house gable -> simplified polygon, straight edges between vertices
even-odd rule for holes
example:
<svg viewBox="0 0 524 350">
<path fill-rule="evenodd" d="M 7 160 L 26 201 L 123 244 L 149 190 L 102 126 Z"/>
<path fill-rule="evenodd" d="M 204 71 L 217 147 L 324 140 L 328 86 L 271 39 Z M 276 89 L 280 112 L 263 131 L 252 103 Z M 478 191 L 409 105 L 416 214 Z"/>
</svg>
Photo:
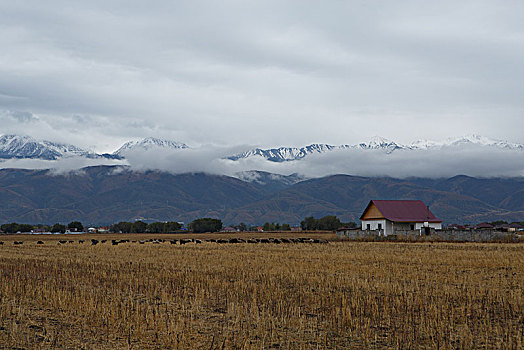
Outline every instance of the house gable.
<svg viewBox="0 0 524 350">
<path fill-rule="evenodd" d="M 369 220 L 382 219 L 386 218 L 384 216 L 372 201 L 370 203 L 364 212 L 360 219 L 363 220 Z"/>
</svg>

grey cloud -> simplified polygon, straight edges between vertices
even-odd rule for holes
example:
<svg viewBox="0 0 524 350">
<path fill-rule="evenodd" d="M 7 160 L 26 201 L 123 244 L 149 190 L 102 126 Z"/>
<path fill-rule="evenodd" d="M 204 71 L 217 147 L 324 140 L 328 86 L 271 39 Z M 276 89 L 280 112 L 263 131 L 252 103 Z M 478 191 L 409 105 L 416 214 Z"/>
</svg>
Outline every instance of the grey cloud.
<svg viewBox="0 0 524 350">
<path fill-rule="evenodd" d="M 501 177 L 524 176 L 524 159 L 522 151 L 507 151 L 494 148 L 472 147 L 463 147 L 445 148 L 441 150 L 419 151 L 396 151 L 390 154 L 379 151 L 362 151 L 350 152 L 336 151 L 329 154 L 325 157 L 314 155 L 305 163 L 300 166 L 300 173 L 305 173 L 311 176 L 322 176 L 339 173 L 367 176 L 386 176 L 399 178 L 414 177 L 427 177 L 431 178 L 450 177 L 460 174 L 481 177 Z"/>
<path fill-rule="evenodd" d="M 95 1 L 80 3 L 52 0 L 44 2 L 5 2 L 0 5 L 1 46 L 7 48 L 0 59 L 0 109 L 32 112 L 40 119 L 25 126 L 25 133 L 37 138 L 43 131 L 56 140 L 65 137 L 68 142 L 95 147 L 97 151 L 105 151 L 130 138 L 157 136 L 199 145 L 210 142 L 227 145 L 253 143 L 266 146 L 301 145 L 313 142 L 353 143 L 377 134 L 402 141 L 418 138 L 438 138 L 471 132 L 522 142 L 524 77 L 524 26 L 519 15 L 524 9 L 521 2 L 475 1 L 462 2 L 442 1 L 433 3 L 380 1 L 370 2 L 353 1 L 322 3 L 297 1 L 277 2 L 158 1 L 153 4 L 136 1 L 117 2 Z M 16 120 L 7 123 L 6 129 L 22 129 Z"/>
<path fill-rule="evenodd" d="M 232 153 L 237 148 L 223 148 L 217 147 L 205 146 L 200 148 L 194 148 L 179 150 L 174 150 L 154 148 L 148 150 L 142 149 L 135 150 L 126 156 L 126 160 L 131 168 L 138 171 L 151 170 L 157 170 L 175 173 L 181 173 L 202 172 L 223 175 L 232 175 L 236 172 L 235 167 L 225 162 L 222 158 Z"/>
<path fill-rule="evenodd" d="M 26 111 L 8 111 L 7 114 L 9 116 L 16 121 L 22 123 L 26 123 L 38 121 L 38 117 L 31 113 Z"/>
<path fill-rule="evenodd" d="M 307 177 L 320 177 L 335 174 L 346 174 L 364 176 L 385 176 L 398 178 L 417 177 L 426 177 L 433 178 L 450 177 L 460 174 L 479 177 L 509 177 L 524 176 L 524 159 L 522 151 L 504 150 L 493 147 L 473 146 L 465 146 L 444 148 L 440 150 L 417 150 L 396 151 L 390 154 L 377 150 L 337 150 L 322 154 L 312 154 L 299 161 L 283 162 L 279 163 L 267 161 L 261 157 L 252 157 L 235 161 L 224 159 L 225 156 L 238 153 L 238 148 L 218 148 L 209 146 L 196 149 L 176 150 L 163 150 L 157 149 L 135 152 L 126 159 L 132 169 L 139 171 L 150 170 L 160 170 L 174 173 L 203 172 L 222 175 L 234 176 L 238 172 L 250 170 L 259 170 L 286 175 L 298 173 Z"/>
<path fill-rule="evenodd" d="M 297 173 L 306 177 L 321 177 L 336 174 L 345 174 L 363 176 L 383 176 L 399 178 L 418 177 L 440 178 L 454 176 L 460 174 L 478 177 L 513 177 L 524 176 L 524 151 L 499 149 L 495 147 L 472 145 L 445 147 L 439 150 L 398 150 L 388 154 L 381 150 L 336 150 L 321 154 L 312 154 L 299 161 L 281 162 L 271 162 L 261 157 L 255 156 L 235 161 L 224 159 L 230 155 L 239 153 L 252 147 L 247 145 L 232 147 L 204 145 L 200 147 L 177 150 L 160 148 L 138 149 L 127 155 L 125 160 L 90 159 L 75 157 L 52 161 L 25 159 L 13 159 L 0 162 L 0 168 L 53 169 L 57 174 L 77 171 L 86 166 L 105 165 L 125 165 L 138 172 L 150 170 L 164 171 L 177 174 L 202 172 L 219 175 L 235 176 L 239 171 L 258 170 L 285 175 Z"/>
<path fill-rule="evenodd" d="M 61 174 L 81 171 L 81 169 L 89 166 L 110 165 L 127 165 L 126 161 L 115 160 L 91 159 L 80 157 L 70 157 L 57 160 L 49 161 L 50 160 L 28 159 L 16 159 L 0 160 L 0 169 L 39 169 L 41 170 L 48 169 L 57 174 Z"/>
</svg>

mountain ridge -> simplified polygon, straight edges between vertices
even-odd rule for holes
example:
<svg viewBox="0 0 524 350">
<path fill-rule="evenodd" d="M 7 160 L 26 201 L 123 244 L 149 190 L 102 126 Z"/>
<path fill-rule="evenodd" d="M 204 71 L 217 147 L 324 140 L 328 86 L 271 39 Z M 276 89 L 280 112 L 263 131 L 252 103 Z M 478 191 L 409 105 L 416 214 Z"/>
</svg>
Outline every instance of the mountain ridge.
<svg viewBox="0 0 524 350">
<path fill-rule="evenodd" d="M 155 148 L 181 149 L 190 148 L 185 144 L 174 141 L 168 140 L 152 137 L 148 137 L 138 141 L 129 141 L 123 144 L 119 149 L 111 154 L 124 157 L 125 155 L 138 149 L 143 150 L 149 150 Z"/>
<path fill-rule="evenodd" d="M 72 145 L 63 143 L 59 143 L 43 140 L 40 141 L 28 136 L 23 136 L 10 134 L 0 135 L 0 159 L 29 159 L 56 160 L 61 158 L 82 157 L 93 159 L 97 158 L 118 159 L 115 155 L 105 153 L 100 154 Z"/>
<path fill-rule="evenodd" d="M 493 139 L 473 134 L 455 138 L 449 138 L 443 141 L 418 140 L 405 145 L 379 136 L 375 136 L 368 141 L 352 145 L 346 144 L 337 146 L 326 144 L 314 144 L 300 148 L 296 147 L 284 147 L 268 149 L 256 148 L 226 158 L 232 160 L 237 160 L 244 159 L 256 156 L 260 156 L 269 161 L 276 162 L 294 161 L 304 159 L 307 155 L 323 153 L 338 150 L 345 150 L 350 151 L 367 150 L 384 151 L 387 155 L 397 151 L 419 151 L 440 150 L 448 148 L 470 145 L 485 147 L 494 147 L 506 150 L 511 150 L 524 151 L 524 145 Z"/>
<path fill-rule="evenodd" d="M 53 160 L 66 156 L 93 156 L 94 153 L 72 145 L 56 143 L 48 141 L 38 141 L 28 136 L 10 135 L 0 135 L 0 158 L 8 159 L 11 158 L 23 158 Z"/>
<path fill-rule="evenodd" d="M 408 144 L 402 144 L 377 136 L 373 137 L 367 142 L 362 142 L 355 144 L 332 145 L 320 143 L 316 143 L 301 147 L 255 148 L 231 155 L 224 156 L 225 160 L 237 161 L 254 157 L 260 157 L 271 162 L 287 162 L 298 161 L 314 154 L 320 155 L 335 151 L 382 151 L 388 154 L 399 151 L 418 151 L 441 150 L 455 147 L 468 146 L 488 147 L 516 151 L 524 151 L 524 144 L 512 143 L 488 138 L 474 134 L 440 141 L 418 140 Z M 128 155 L 137 151 L 164 150 L 186 150 L 192 148 L 184 143 L 153 137 L 148 137 L 140 140 L 128 141 L 112 153 L 99 154 L 73 145 L 42 140 L 41 142 L 28 136 L 10 135 L 0 135 L 0 159 L 31 159 L 54 160 L 70 157 L 76 157 L 118 159 L 124 159 Z"/>
<path fill-rule="evenodd" d="M 10 222 L 45 223 L 67 222 L 77 220 L 92 224 L 108 224 L 122 220 L 127 221 L 143 218 L 161 221 L 178 221 L 189 222 L 200 217 L 214 217 L 222 219 L 227 224 L 276 222 L 297 224 L 306 216 L 336 215 L 343 221 L 356 221 L 370 199 L 420 199 L 430 206 L 435 215 L 447 223 L 474 223 L 497 220 L 524 221 L 524 178 L 490 178 L 458 177 L 439 179 L 415 178 L 411 179 L 379 178 L 345 175 L 334 175 L 318 178 L 301 180 L 280 175 L 265 173 L 263 179 L 269 178 L 273 181 L 248 182 L 231 176 L 198 173 L 174 174 L 158 171 L 147 171 L 139 172 L 123 166 L 96 166 L 82 169 L 75 173 L 57 174 L 48 170 L 0 169 L 0 223 Z"/>
</svg>

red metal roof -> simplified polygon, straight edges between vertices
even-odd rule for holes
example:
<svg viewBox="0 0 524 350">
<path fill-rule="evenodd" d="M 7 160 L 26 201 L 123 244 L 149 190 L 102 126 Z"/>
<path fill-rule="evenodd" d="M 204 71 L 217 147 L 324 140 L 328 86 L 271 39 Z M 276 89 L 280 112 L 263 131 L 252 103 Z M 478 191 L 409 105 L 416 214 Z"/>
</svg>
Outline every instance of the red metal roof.
<svg viewBox="0 0 524 350">
<path fill-rule="evenodd" d="M 476 229 L 493 229 L 494 227 L 494 226 L 488 223 L 484 223 L 486 222 L 482 223 L 481 223 L 475 226 Z"/>
<path fill-rule="evenodd" d="M 438 223 L 443 221 L 438 219 L 434 215 L 422 201 L 418 200 L 371 200 L 369 203 L 360 219 L 362 218 L 370 206 L 374 204 L 386 219 L 396 222 L 427 222 Z"/>
</svg>

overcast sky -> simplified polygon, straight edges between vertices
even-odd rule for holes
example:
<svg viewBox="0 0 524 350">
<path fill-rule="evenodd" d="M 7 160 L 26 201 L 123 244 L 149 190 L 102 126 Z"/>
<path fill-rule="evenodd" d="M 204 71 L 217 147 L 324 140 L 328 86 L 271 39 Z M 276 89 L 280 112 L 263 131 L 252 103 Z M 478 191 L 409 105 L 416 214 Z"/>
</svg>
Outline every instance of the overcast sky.
<svg viewBox="0 0 524 350">
<path fill-rule="evenodd" d="M 0 133 L 26 134 L 36 138 L 71 143 L 100 152 L 113 151 L 125 141 L 150 136 L 172 139 L 193 146 L 212 143 L 226 147 L 241 144 L 268 146 L 301 146 L 315 142 L 338 144 L 356 143 L 377 135 L 405 143 L 421 138 L 438 139 L 474 133 L 515 142 L 524 142 L 524 1 L 268 1 L 96 1 L 3 1 L 0 5 Z"/>
</svg>

